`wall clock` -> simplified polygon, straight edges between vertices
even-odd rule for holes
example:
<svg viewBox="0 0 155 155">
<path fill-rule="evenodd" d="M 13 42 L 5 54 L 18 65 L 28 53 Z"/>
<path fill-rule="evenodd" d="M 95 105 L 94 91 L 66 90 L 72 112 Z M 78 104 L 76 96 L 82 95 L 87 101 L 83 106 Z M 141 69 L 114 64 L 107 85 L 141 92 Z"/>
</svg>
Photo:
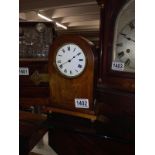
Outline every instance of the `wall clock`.
<svg viewBox="0 0 155 155">
<path fill-rule="evenodd" d="M 50 106 L 52 111 L 70 114 L 75 115 L 86 116 L 90 117 L 94 115 L 94 99 L 93 95 L 94 83 L 94 68 L 95 60 L 93 52 L 93 44 L 89 41 L 81 36 L 73 35 L 61 35 L 56 39 L 52 45 L 51 50 L 49 56 L 49 70 L 50 80 L 49 78 L 50 86 Z"/>
<path fill-rule="evenodd" d="M 114 36 L 113 47 L 112 67 L 112 70 L 127 72 L 134 72 L 135 70 L 135 4 L 134 0 L 131 0 L 126 3 L 120 11 L 116 20 Z"/>
<path fill-rule="evenodd" d="M 101 46 L 100 59 L 99 77 L 98 81 L 102 88 L 108 87 L 109 88 L 121 90 L 123 91 L 134 92 L 135 86 L 134 87 L 135 65 L 135 1 L 133 0 L 97 0 L 99 5 L 101 6 L 101 15 L 100 38 L 101 43 L 100 41 Z"/>
</svg>

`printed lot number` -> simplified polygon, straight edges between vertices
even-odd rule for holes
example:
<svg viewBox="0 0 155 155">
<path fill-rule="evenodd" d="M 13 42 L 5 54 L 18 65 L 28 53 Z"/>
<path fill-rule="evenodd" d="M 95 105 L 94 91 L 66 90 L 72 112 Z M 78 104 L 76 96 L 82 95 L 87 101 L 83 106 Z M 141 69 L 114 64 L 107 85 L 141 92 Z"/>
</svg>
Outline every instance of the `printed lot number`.
<svg viewBox="0 0 155 155">
<path fill-rule="evenodd" d="M 89 103 L 88 99 L 75 99 L 75 107 L 78 108 L 89 108 Z"/>
<path fill-rule="evenodd" d="M 29 75 L 29 68 L 25 67 L 20 67 L 19 70 L 19 75 Z"/>
<path fill-rule="evenodd" d="M 120 62 L 112 62 L 112 70 L 121 71 L 125 70 L 124 69 L 124 63 Z"/>
</svg>

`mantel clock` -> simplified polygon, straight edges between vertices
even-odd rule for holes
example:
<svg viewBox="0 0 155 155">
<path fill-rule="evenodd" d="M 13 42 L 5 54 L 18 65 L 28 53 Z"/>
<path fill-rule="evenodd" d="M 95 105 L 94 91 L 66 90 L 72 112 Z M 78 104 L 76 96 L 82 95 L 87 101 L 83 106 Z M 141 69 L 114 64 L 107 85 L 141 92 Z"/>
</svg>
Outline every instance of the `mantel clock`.
<svg viewBox="0 0 155 155">
<path fill-rule="evenodd" d="M 64 113 L 68 114 L 84 116 L 85 117 L 94 115 L 93 107 L 94 101 L 93 97 L 94 77 L 94 63 L 93 44 L 89 41 L 81 36 L 73 35 L 61 35 L 56 39 L 52 45 L 51 50 L 49 56 L 49 70 L 50 80 L 49 78 L 50 86 L 50 104 L 52 111 Z M 82 115 L 86 113 L 88 115 Z"/>
</svg>

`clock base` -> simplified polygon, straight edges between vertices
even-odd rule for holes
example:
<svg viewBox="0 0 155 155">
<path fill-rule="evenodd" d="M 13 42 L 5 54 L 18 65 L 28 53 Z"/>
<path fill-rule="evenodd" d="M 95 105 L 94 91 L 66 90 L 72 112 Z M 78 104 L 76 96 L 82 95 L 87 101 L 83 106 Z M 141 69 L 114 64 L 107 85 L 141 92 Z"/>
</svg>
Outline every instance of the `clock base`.
<svg viewBox="0 0 155 155">
<path fill-rule="evenodd" d="M 79 112 L 71 111 L 63 109 L 50 107 L 47 107 L 43 110 L 45 110 L 45 112 L 51 113 L 55 112 L 56 113 L 64 114 L 68 115 L 75 116 L 83 118 L 90 119 L 92 121 L 98 120 L 97 119 L 97 115 L 96 117 L 95 113 L 89 114 L 87 114 Z"/>
</svg>

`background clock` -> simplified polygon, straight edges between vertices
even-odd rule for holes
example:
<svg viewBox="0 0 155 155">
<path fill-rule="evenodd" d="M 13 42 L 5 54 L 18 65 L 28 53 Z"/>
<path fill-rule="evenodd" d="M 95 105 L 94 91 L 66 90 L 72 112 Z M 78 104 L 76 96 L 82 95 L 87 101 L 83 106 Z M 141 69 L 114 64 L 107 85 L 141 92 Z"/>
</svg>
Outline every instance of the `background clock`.
<svg viewBox="0 0 155 155">
<path fill-rule="evenodd" d="M 125 5 L 123 7 L 120 11 L 118 16 L 116 20 L 114 37 L 113 48 L 112 68 L 114 70 L 128 72 L 134 72 L 135 70 L 135 4 L 133 0 L 131 0 Z"/>
<path fill-rule="evenodd" d="M 84 117 L 91 119 L 95 117 L 94 108 L 94 94 L 93 96 L 94 88 L 94 70 L 95 60 L 93 51 L 93 47 L 94 47 L 92 43 L 86 39 L 80 36 L 74 35 L 62 35 L 57 37 L 51 47 L 51 50 L 49 54 L 49 72 L 50 78 L 49 76 L 50 92 L 50 109 L 53 111 L 72 115 Z"/>
<path fill-rule="evenodd" d="M 98 2 L 101 7 L 101 16 L 100 39 L 100 45 L 101 43 L 100 50 L 101 48 L 100 57 L 99 80 L 99 85 L 102 85 L 102 88 L 108 88 L 115 89 L 123 91 L 134 92 L 135 90 L 135 35 L 135 1 L 133 0 L 98 0 Z"/>
<path fill-rule="evenodd" d="M 59 48 L 56 55 L 55 61 L 57 69 L 59 70 L 61 74 L 69 78 L 72 78 L 77 76 L 81 74 L 84 70 L 86 66 L 86 57 L 82 49 L 77 45 L 73 43 L 68 43 L 63 45 Z"/>
<path fill-rule="evenodd" d="M 39 33 L 43 33 L 45 31 L 46 27 L 44 23 L 39 23 L 36 25 L 36 29 Z"/>
</svg>

